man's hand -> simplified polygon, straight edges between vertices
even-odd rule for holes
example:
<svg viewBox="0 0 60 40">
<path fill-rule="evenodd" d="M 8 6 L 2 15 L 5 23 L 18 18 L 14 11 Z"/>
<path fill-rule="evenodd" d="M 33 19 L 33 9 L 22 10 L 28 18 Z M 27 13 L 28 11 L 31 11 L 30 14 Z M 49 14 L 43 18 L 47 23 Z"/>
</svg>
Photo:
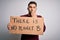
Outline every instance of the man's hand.
<svg viewBox="0 0 60 40">
<path fill-rule="evenodd" d="M 35 18 L 37 18 L 37 17 L 36 13 L 32 12 L 31 11 L 31 16 Z"/>
<path fill-rule="evenodd" d="M 8 23 L 7 27 L 9 31 L 11 29 L 11 25 L 13 24 Z"/>
</svg>

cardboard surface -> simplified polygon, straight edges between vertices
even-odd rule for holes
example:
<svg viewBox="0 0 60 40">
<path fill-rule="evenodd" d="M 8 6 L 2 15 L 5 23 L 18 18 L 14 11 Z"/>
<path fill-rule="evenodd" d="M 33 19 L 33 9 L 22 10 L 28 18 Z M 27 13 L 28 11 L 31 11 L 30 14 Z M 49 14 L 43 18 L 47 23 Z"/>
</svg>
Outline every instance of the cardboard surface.
<svg viewBox="0 0 60 40">
<path fill-rule="evenodd" d="M 8 24 L 10 24 L 9 28 L 9 32 L 13 34 L 27 34 L 38 35 L 42 35 L 43 34 L 43 30 L 44 24 L 43 26 L 44 19 L 42 18 L 37 17 L 39 18 L 27 17 L 14 16 L 10 16 L 10 23 Z"/>
</svg>

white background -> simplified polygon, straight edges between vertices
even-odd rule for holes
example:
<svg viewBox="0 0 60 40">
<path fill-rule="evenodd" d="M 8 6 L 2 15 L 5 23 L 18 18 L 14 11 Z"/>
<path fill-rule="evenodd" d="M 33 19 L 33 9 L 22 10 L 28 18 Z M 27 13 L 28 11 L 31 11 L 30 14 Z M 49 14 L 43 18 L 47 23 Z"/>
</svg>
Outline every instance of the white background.
<svg viewBox="0 0 60 40">
<path fill-rule="evenodd" d="M 42 15 L 44 17 L 44 21 L 46 26 L 46 30 L 44 34 L 45 35 L 39 35 L 39 39 L 42 40 L 60 40 L 60 0 L 33 0 L 36 1 L 38 5 L 37 9 L 37 13 L 38 15 Z M 32 0 L 0 0 L 0 40 L 19 40 L 20 39 L 20 35 L 11 34 L 8 32 L 7 25 L 8 24 L 10 19 L 9 20 L 10 16 L 18 16 L 23 15 L 28 13 L 27 8 L 28 3 Z"/>
</svg>

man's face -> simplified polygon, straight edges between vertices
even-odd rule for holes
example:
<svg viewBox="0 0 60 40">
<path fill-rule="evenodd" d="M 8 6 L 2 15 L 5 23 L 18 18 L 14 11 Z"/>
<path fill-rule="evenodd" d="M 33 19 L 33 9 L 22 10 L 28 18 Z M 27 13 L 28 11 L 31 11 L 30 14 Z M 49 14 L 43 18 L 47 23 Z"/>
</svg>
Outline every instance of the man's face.
<svg viewBox="0 0 60 40">
<path fill-rule="evenodd" d="M 31 13 L 35 13 L 37 8 L 38 7 L 34 4 L 30 4 L 28 7 L 28 11 Z"/>
</svg>

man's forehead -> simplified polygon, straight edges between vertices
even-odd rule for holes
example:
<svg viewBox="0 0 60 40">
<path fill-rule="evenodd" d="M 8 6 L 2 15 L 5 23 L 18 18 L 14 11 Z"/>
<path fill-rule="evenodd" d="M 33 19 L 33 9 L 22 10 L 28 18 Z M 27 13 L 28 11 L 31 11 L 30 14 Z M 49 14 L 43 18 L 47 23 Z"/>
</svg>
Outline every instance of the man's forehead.
<svg viewBox="0 0 60 40">
<path fill-rule="evenodd" d="M 28 6 L 37 6 L 35 4 L 31 4 Z"/>
</svg>

